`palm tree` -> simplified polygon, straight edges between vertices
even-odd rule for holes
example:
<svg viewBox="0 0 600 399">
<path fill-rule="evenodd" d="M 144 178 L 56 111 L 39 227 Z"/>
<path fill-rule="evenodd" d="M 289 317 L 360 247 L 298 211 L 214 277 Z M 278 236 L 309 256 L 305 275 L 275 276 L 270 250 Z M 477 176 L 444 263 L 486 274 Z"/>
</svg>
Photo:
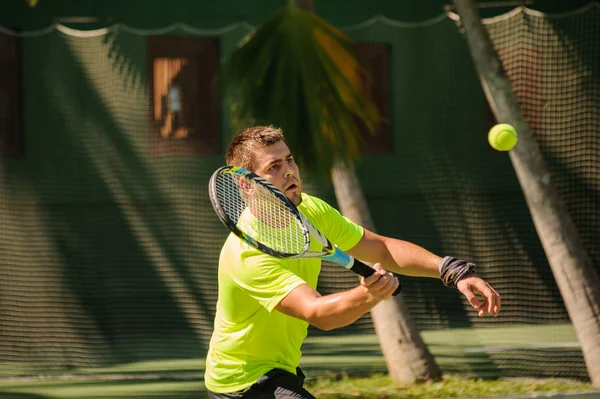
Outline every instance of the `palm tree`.
<svg viewBox="0 0 600 399">
<path fill-rule="evenodd" d="M 302 163 L 310 172 L 329 171 L 333 182 L 340 211 L 349 218 L 371 230 L 375 230 L 353 164 L 360 152 L 358 119 L 372 132 L 380 122 L 379 115 L 365 88 L 368 77 L 352 52 L 352 41 L 340 31 L 315 15 L 310 0 L 296 0 L 297 4 L 284 7 L 262 25 L 234 52 L 225 65 L 224 75 L 234 126 L 240 128 L 253 124 L 273 124 L 283 129 L 288 143 Z M 371 314 L 390 375 L 394 380 L 409 382 L 441 379 L 441 373 L 400 296 L 394 300 L 382 302 L 373 309 Z"/>
<path fill-rule="evenodd" d="M 519 133 L 519 143 L 509 154 L 520 183 L 536 228 L 571 320 L 577 333 L 592 384 L 600 388 L 600 280 L 582 243 L 577 230 L 554 184 L 539 148 L 520 109 L 518 100 L 504 71 L 487 32 L 472 0 L 454 0 L 477 69 L 488 100 L 498 121 L 506 122 L 513 125 Z"/>
</svg>

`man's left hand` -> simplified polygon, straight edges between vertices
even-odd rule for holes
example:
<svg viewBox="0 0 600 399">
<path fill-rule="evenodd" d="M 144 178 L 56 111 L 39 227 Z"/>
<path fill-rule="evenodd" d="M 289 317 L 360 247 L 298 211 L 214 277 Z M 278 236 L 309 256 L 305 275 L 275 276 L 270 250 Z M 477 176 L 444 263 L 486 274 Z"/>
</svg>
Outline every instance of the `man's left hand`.
<svg viewBox="0 0 600 399">
<path fill-rule="evenodd" d="M 469 274 L 459 280 L 456 286 L 459 291 L 463 293 L 473 307 L 473 308 L 477 310 L 480 317 L 487 314 L 496 317 L 500 311 L 501 303 L 500 295 L 485 281 L 473 274 Z M 480 294 L 482 296 L 482 300 L 479 299 L 476 294 Z"/>
</svg>

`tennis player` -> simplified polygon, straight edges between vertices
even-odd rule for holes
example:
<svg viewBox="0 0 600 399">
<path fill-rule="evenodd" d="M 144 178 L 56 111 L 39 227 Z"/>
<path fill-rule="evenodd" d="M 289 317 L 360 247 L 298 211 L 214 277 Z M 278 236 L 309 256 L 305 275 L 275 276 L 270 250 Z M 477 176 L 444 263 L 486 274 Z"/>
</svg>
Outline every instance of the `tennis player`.
<svg viewBox="0 0 600 399">
<path fill-rule="evenodd" d="M 361 279 L 356 288 L 322 297 L 316 290 L 321 261 L 315 258 L 288 260 L 273 257 L 251 247 L 231 233 L 227 239 L 220 254 L 218 278 L 219 290 L 214 329 L 206 361 L 205 383 L 211 398 L 315 398 L 303 386 L 304 376 L 299 367 L 301 348 L 309 324 L 324 330 L 330 330 L 351 324 L 370 310 L 381 301 L 390 299 L 399 282 L 392 272 L 406 275 L 439 278 L 448 286 L 457 288 L 463 293 L 480 316 L 488 315 L 496 316 L 500 310 L 500 297 L 494 289 L 474 273 L 474 264 L 450 257 L 442 258 L 412 243 L 376 234 L 352 222 L 322 200 L 302 192 L 302 182 L 299 170 L 280 130 L 271 126 L 258 126 L 243 130 L 231 141 L 226 154 L 226 164 L 247 168 L 267 180 L 281 190 L 316 227 L 334 244 L 355 258 L 373 263 L 377 273 Z M 476 297 L 476 293 L 481 294 L 481 301 Z"/>
</svg>

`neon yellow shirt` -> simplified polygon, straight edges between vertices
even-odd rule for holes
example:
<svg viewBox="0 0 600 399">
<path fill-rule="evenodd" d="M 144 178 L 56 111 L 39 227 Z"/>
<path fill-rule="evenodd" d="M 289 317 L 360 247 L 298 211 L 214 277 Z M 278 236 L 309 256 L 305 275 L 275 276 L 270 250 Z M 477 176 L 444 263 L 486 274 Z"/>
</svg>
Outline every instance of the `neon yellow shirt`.
<svg viewBox="0 0 600 399">
<path fill-rule="evenodd" d="M 252 385 L 262 375 L 275 367 L 295 373 L 301 356 L 301 345 L 307 334 L 308 323 L 274 310 L 281 300 L 299 285 L 307 284 L 316 289 L 321 260 L 317 258 L 289 260 L 276 258 L 265 254 L 250 246 L 231 233 L 220 253 L 218 278 L 219 290 L 214 330 L 206 360 L 205 385 L 211 391 L 218 393 L 228 393 L 242 390 Z M 342 250 L 347 250 L 355 246 L 363 236 L 363 228 L 344 217 L 336 210 L 322 200 L 302 193 L 303 200 L 298 209 L 334 244 Z M 311 242 L 311 250 L 320 250 L 319 245 Z"/>
</svg>

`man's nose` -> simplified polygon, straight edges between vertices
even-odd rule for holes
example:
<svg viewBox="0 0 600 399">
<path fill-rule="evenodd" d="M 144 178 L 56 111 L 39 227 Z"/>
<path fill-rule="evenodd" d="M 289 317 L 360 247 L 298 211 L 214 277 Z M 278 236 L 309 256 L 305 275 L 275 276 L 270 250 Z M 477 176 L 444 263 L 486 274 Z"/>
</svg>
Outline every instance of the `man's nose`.
<svg viewBox="0 0 600 399">
<path fill-rule="evenodd" d="M 287 165 L 287 167 L 284 172 L 284 176 L 286 179 L 292 177 L 294 173 L 293 169 L 291 165 Z"/>
</svg>

